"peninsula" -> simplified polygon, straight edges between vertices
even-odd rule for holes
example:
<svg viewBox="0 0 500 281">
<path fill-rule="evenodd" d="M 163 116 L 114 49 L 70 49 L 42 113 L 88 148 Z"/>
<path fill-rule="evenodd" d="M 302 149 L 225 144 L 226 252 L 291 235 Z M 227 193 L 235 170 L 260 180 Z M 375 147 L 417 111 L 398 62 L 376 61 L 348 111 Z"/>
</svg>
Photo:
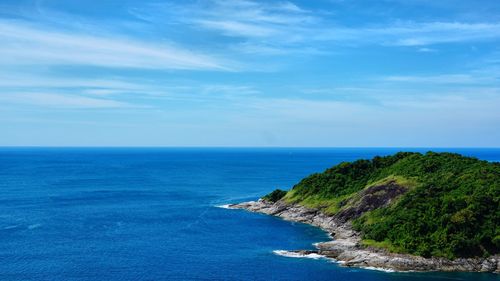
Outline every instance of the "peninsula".
<svg viewBox="0 0 500 281">
<path fill-rule="evenodd" d="M 287 220 L 306 223 L 320 227 L 331 234 L 334 240 L 316 244 L 316 250 L 297 250 L 292 253 L 298 255 L 318 254 L 333 259 L 346 266 L 371 267 L 401 271 L 459 271 L 500 272 L 500 163 L 483 161 L 457 154 L 429 152 L 425 154 L 408 152 L 401 152 L 390 156 L 341 163 L 321 173 L 316 173 L 305 178 L 288 191 L 276 190 L 256 201 L 229 205 L 230 208 L 247 210 L 277 216 Z"/>
</svg>

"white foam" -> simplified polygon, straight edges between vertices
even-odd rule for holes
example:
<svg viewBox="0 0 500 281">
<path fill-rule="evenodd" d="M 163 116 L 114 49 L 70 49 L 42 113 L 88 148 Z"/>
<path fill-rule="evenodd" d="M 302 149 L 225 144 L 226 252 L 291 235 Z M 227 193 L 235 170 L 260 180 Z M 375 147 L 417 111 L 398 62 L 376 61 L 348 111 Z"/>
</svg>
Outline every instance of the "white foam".
<svg viewBox="0 0 500 281">
<path fill-rule="evenodd" d="M 369 270 L 373 270 L 387 272 L 396 272 L 396 270 L 387 268 L 378 267 L 374 267 L 368 266 L 370 267 L 361 267 L 361 268 Z"/>
<path fill-rule="evenodd" d="M 367 267 L 360 267 L 358 268 L 369 270 L 381 271 L 390 273 L 397 272 L 399 272 L 393 269 L 387 268 L 377 267 L 369 266 Z M 330 259 L 331 262 L 341 265 L 345 265 L 346 263 L 346 261 L 343 261 L 334 259 Z M 358 267 L 349 267 L 352 269 L 356 269 Z"/>
<path fill-rule="evenodd" d="M 223 205 L 217 205 L 214 207 L 226 209 L 234 209 L 232 208 L 231 208 L 231 204 L 225 204 Z"/>
<path fill-rule="evenodd" d="M 324 258 L 324 256 L 314 253 L 307 254 L 303 254 L 295 252 L 283 250 L 274 250 L 273 252 L 274 254 L 286 257 L 297 258 L 304 258 L 317 259 Z"/>
</svg>

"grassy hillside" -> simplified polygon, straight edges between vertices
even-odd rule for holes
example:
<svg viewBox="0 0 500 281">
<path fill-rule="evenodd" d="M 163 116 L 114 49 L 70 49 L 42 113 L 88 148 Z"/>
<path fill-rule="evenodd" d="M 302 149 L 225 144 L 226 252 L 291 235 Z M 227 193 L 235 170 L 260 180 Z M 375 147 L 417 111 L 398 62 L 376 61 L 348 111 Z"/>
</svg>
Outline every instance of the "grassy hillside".
<svg viewBox="0 0 500 281">
<path fill-rule="evenodd" d="M 499 253 L 500 243 L 500 163 L 492 163 L 456 154 L 429 152 L 425 154 L 415 153 L 400 153 L 390 156 L 339 164 L 321 173 L 311 175 L 298 183 L 289 192 L 277 191 L 263 198 L 271 201 L 284 200 L 290 203 L 297 203 L 310 207 L 319 208 L 341 220 L 352 220 L 355 228 L 363 233 L 364 243 L 369 246 L 383 247 L 392 251 L 408 253 L 424 256 L 441 256 L 449 258 L 479 256 L 487 256 Z"/>
</svg>

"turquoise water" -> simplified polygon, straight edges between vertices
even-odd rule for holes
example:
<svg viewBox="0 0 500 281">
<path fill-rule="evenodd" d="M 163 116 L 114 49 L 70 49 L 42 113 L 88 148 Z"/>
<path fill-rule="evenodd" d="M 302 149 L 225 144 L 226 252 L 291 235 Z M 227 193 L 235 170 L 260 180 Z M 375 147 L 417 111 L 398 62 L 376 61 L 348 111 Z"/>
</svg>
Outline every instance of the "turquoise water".
<svg viewBox="0 0 500 281">
<path fill-rule="evenodd" d="M 329 239 L 325 233 L 314 227 L 284 221 L 273 217 L 236 210 L 230 210 L 214 207 L 218 205 L 255 199 L 276 188 L 287 189 L 308 174 L 320 171 L 339 162 L 392 153 L 402 149 L 211 149 L 53 148 L 0 148 L 0 280 L 485 280 L 499 280 L 498 275 L 471 273 L 389 273 L 369 270 L 344 268 L 326 260 L 288 258 L 272 254 L 273 250 L 313 248 L 312 243 Z M 491 161 L 500 161 L 500 149 L 437 149 L 458 152 Z M 427 149 L 404 149 L 423 151 Z"/>
</svg>

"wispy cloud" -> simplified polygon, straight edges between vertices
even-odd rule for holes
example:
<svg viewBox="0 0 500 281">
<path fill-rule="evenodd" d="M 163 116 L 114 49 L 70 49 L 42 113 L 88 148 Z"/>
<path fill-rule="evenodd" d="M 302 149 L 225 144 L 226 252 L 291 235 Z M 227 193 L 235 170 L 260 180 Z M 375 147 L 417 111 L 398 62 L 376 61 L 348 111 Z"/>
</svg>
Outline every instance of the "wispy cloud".
<svg viewBox="0 0 500 281">
<path fill-rule="evenodd" d="M 412 23 L 394 27 L 378 33 L 385 33 L 398 36 L 391 44 L 406 46 L 419 46 L 448 43 L 478 41 L 491 40 L 500 38 L 500 23 L 475 23 L 453 22 L 432 22 L 428 23 Z"/>
<path fill-rule="evenodd" d="M 199 24 L 204 28 L 217 30 L 233 36 L 254 37 L 267 37 L 281 35 L 288 33 L 287 29 L 291 29 L 293 26 L 300 27 L 315 22 L 318 18 L 307 11 L 290 2 L 268 2 L 240 1 L 214 1 L 205 9 L 195 16 L 194 22 Z M 201 20 L 196 20 L 197 16 Z"/>
<path fill-rule="evenodd" d="M 331 41 L 341 43 L 363 45 L 402 46 L 426 46 L 447 43 L 476 42 L 480 42 L 490 40 L 500 40 L 500 23 L 474 23 L 452 22 L 410 22 L 408 23 L 396 22 L 395 23 L 372 27 L 368 26 L 364 26 L 349 28 L 338 26 L 328 26 L 319 32 L 311 33 L 313 40 L 317 40 L 325 42 Z M 431 49 L 428 48 L 420 50 L 428 51 Z"/>
<path fill-rule="evenodd" d="M 93 79 L 85 78 L 65 77 L 55 74 L 28 73 L 19 71 L 5 71 L 0 72 L 0 89 L 13 88 L 19 89 L 20 88 L 33 88 L 37 89 L 44 88 L 88 88 L 111 89 L 119 90 L 117 89 L 137 90 L 141 88 L 141 84 L 135 83 L 129 80 L 113 78 L 106 78 Z"/>
<path fill-rule="evenodd" d="M 312 48 L 320 43 L 326 44 L 401 46 L 422 46 L 418 50 L 422 52 L 430 52 L 434 49 L 423 47 L 446 43 L 476 42 L 500 39 L 500 22 L 494 22 L 429 21 L 425 22 L 396 20 L 382 24 L 372 25 L 343 26 L 332 20 L 330 15 L 322 11 L 307 10 L 290 2 L 221 1 L 206 1 L 183 5 L 170 4 L 161 6 L 155 6 L 156 14 L 147 9 L 151 21 L 163 20 L 162 13 L 166 13 L 169 19 L 173 19 L 183 24 L 193 25 L 226 36 L 239 38 L 246 48 L 267 51 L 271 54 L 285 53 L 276 51 L 280 49 L 287 49 Z M 136 14 L 140 15 L 141 11 L 135 10 Z M 320 54 L 325 52 L 316 52 Z"/>
<path fill-rule="evenodd" d="M 35 64 L 48 65 L 86 65 L 104 67 L 159 69 L 219 70 L 229 70 L 229 67 L 222 60 L 212 56 L 171 45 L 152 43 L 141 40 L 120 37 L 110 34 L 104 36 L 88 35 L 72 30 L 53 30 L 39 26 L 35 26 L 17 21 L 11 21 L 1 20 L 0 25 L 0 54 L 0 62 L 4 65 L 31 65 Z"/>
<path fill-rule="evenodd" d="M 450 74 L 446 75 L 437 75 L 431 76 L 433 75 L 417 76 L 389 76 L 382 79 L 390 82 L 401 82 L 422 83 L 435 83 L 452 84 L 473 83 L 477 83 L 479 82 L 477 78 L 473 77 L 469 74 Z"/>
<path fill-rule="evenodd" d="M 30 105 L 40 107 L 59 108 L 70 109 L 100 109 L 109 108 L 128 108 L 139 107 L 128 103 L 109 99 L 94 98 L 76 95 L 47 93 L 12 93 L 10 94 L 0 96 L 0 100 L 4 103 L 27 105 Z"/>
<path fill-rule="evenodd" d="M 225 21 L 217 20 L 200 20 L 195 22 L 201 26 L 201 27 L 220 31 L 224 34 L 231 36 L 258 37 L 269 37 L 278 34 L 277 30 L 272 29 L 257 25 L 243 22 L 235 21 L 223 20 Z"/>
<path fill-rule="evenodd" d="M 426 75 L 400 75 L 383 77 L 382 81 L 393 82 L 418 83 L 425 84 L 455 84 L 459 85 L 464 84 L 476 84 L 476 85 L 492 83 L 498 83 L 498 74 L 492 73 L 482 73 L 475 71 L 469 71 L 471 72 L 460 74 L 448 74 Z"/>
<path fill-rule="evenodd" d="M 221 101 L 236 100 L 240 98 L 259 95 L 260 91 L 250 85 L 231 83 L 202 83 L 195 80 L 179 81 L 166 79 L 161 81 L 145 79 L 126 77 L 105 77 L 97 79 L 88 78 L 62 77 L 52 73 L 44 73 L 36 75 L 19 72 L 4 73 L 0 72 L 0 100 L 4 103 L 36 106 L 41 107 L 64 108 L 70 109 L 81 108 L 152 108 L 161 109 L 169 106 L 169 103 L 179 102 L 209 106 Z"/>
<path fill-rule="evenodd" d="M 437 52 L 437 50 L 432 48 L 422 47 L 421 47 L 417 49 L 418 52 L 425 53 L 433 53 Z"/>
<path fill-rule="evenodd" d="M 12 64 L 66 64 L 155 69 L 167 69 L 240 70 L 249 58 L 239 56 L 243 54 L 275 56 L 282 55 L 324 55 L 338 52 L 337 46 L 361 46 L 416 47 L 418 52 L 434 52 L 433 45 L 443 44 L 500 40 L 500 22 L 477 21 L 469 22 L 455 20 L 443 21 L 405 21 L 397 19 L 388 20 L 377 24 L 359 22 L 353 25 L 343 25 L 331 15 L 336 11 L 326 12 L 320 9 L 307 8 L 289 1 L 210 0 L 147 4 L 129 8 L 129 12 L 142 24 L 140 28 L 148 29 L 155 26 L 170 27 L 170 31 L 180 29 L 187 33 L 191 32 L 192 37 L 201 36 L 223 36 L 229 39 L 217 42 L 217 46 L 204 46 L 199 44 L 193 49 L 193 45 L 187 44 L 181 45 L 156 43 L 131 37 L 127 38 L 113 34 L 90 35 L 75 29 L 74 25 L 69 29 L 52 29 L 39 25 L 31 25 L 17 21 L 0 20 L 0 51 L 3 55 L 0 62 Z M 213 55 L 219 53 L 225 56 Z"/>
<path fill-rule="evenodd" d="M 190 27 L 196 30 L 208 31 L 220 35 L 238 39 L 229 44 L 229 50 L 234 51 L 240 50 L 245 53 L 272 55 L 299 52 L 303 46 L 293 45 L 297 43 L 303 43 L 310 31 L 320 26 L 315 24 L 321 18 L 289 1 L 270 1 L 262 2 L 242 0 L 215 0 L 206 1 L 178 3 L 156 4 L 141 8 L 131 9 L 131 12 L 139 18 L 155 24 L 175 24 Z M 313 49 L 312 45 L 305 49 Z"/>
</svg>

